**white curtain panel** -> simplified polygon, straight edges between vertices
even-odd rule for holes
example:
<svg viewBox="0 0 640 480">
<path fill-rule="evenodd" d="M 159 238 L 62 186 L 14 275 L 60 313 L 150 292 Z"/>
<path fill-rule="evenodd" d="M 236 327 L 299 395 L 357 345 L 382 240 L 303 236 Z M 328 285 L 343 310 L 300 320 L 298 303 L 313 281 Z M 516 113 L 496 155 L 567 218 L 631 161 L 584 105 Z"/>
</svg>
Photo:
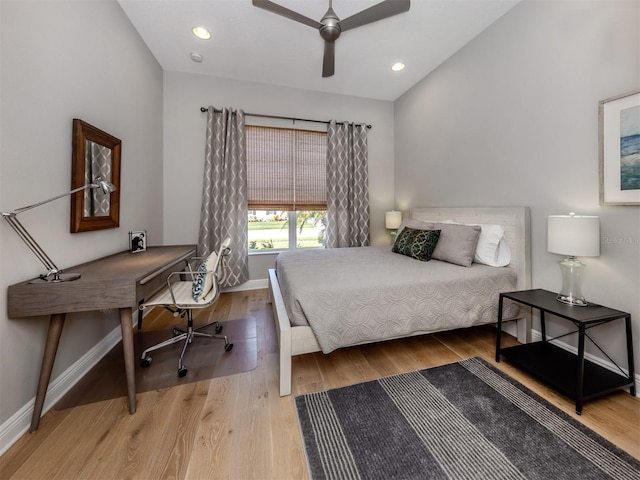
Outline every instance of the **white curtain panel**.
<svg viewBox="0 0 640 480">
<path fill-rule="evenodd" d="M 368 246 L 370 241 L 369 220 L 368 165 L 367 130 L 366 124 L 340 123 L 334 120 L 329 123 L 327 133 L 328 148 L 327 157 L 327 219 L 326 244 L 327 248 Z"/>
<path fill-rule="evenodd" d="M 225 108 L 218 110 L 209 105 L 207 113 L 207 119 L 203 191 L 198 246 L 198 256 L 206 256 L 219 249 L 225 238 L 231 237 L 231 253 L 227 260 L 227 278 L 222 286 L 234 286 L 245 282 L 249 279 L 248 264 L 248 247 L 247 230 L 248 226 L 247 205 L 247 181 L 245 124 L 244 111 Z"/>
</svg>

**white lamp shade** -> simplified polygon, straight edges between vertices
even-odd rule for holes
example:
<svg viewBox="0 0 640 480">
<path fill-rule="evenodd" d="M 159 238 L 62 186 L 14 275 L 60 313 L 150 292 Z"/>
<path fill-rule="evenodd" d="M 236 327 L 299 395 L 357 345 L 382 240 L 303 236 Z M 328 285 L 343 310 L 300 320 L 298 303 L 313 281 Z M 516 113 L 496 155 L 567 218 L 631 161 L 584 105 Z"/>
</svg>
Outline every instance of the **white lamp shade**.
<svg viewBox="0 0 640 480">
<path fill-rule="evenodd" d="M 591 257 L 600 255 L 600 237 L 599 216 L 583 216 L 572 214 L 566 215 L 550 215 L 548 218 L 548 227 L 547 248 L 549 252 L 559 254 L 570 256 L 589 256 Z"/>
<path fill-rule="evenodd" d="M 385 229 L 398 229 L 401 224 L 402 220 L 402 212 L 398 211 L 390 211 L 385 213 Z"/>
</svg>

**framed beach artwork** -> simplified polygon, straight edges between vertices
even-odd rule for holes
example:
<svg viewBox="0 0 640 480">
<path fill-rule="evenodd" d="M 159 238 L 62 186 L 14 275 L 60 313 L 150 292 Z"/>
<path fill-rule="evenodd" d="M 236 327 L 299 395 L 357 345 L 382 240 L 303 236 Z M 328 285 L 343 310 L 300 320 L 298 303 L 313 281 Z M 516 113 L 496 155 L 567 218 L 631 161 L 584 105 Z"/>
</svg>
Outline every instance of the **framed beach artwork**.
<svg viewBox="0 0 640 480">
<path fill-rule="evenodd" d="M 640 205 L 640 90 L 599 101 L 600 185 L 600 205 Z"/>
</svg>

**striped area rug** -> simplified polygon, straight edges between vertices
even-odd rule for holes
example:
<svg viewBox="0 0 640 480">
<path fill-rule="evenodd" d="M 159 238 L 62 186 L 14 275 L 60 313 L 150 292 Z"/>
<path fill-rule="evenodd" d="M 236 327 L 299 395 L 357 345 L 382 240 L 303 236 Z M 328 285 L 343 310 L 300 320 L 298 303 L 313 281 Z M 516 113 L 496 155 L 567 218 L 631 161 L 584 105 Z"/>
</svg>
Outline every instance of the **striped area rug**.
<svg viewBox="0 0 640 480">
<path fill-rule="evenodd" d="M 460 362 L 394 376 L 346 387 L 295 397 L 297 411 L 312 479 L 545 479 L 640 479 L 640 462 L 607 441 L 514 380 L 479 358 L 472 358 Z"/>
</svg>

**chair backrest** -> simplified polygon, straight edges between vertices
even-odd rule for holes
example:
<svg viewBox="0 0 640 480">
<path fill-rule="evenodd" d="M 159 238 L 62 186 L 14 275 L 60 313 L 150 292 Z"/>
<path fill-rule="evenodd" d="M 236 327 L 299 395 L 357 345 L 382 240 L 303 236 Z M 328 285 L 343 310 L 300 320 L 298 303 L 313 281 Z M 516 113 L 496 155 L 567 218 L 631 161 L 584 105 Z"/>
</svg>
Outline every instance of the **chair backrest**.
<svg viewBox="0 0 640 480">
<path fill-rule="evenodd" d="M 205 300 L 208 304 L 216 300 L 220 292 L 220 284 L 226 279 L 226 264 L 225 257 L 229 255 L 231 238 L 227 238 L 222 244 L 218 252 L 212 252 L 207 259 L 203 261 L 198 270 L 198 274 L 194 278 L 192 292 L 195 301 Z"/>
<path fill-rule="evenodd" d="M 227 273 L 226 266 L 226 262 L 225 258 L 231 253 L 230 246 L 231 240 L 228 236 L 223 242 L 220 247 L 217 253 L 217 258 L 213 270 L 213 272 L 216 277 L 218 283 L 223 283 L 226 278 Z"/>
</svg>

